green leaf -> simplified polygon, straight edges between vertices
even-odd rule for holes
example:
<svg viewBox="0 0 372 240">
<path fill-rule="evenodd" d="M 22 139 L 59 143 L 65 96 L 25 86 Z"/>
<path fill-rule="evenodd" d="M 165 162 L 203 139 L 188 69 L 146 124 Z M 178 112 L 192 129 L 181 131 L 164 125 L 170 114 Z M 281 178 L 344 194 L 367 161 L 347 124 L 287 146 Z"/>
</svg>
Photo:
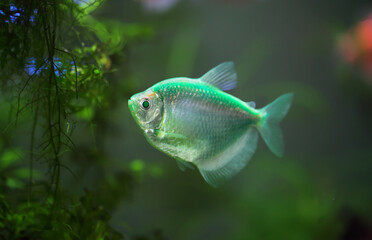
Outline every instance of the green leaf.
<svg viewBox="0 0 372 240">
<path fill-rule="evenodd" d="M 0 170 L 3 169 L 4 169 L 17 162 L 20 160 L 21 160 L 22 154 L 20 150 L 18 149 L 7 149 L 3 154 L 0 159 Z"/>
<path fill-rule="evenodd" d="M 90 13 L 99 7 L 103 1 L 104 0 L 89 0 L 85 1 L 79 1 L 79 7 L 83 10 L 84 14 L 88 14 Z"/>
<path fill-rule="evenodd" d="M 88 121 L 92 119 L 94 115 L 94 111 L 92 107 L 86 107 L 84 108 L 83 109 L 83 110 L 77 113 L 76 112 L 76 117 L 86 120 L 88 120 Z"/>
<path fill-rule="evenodd" d="M 7 178 L 6 181 L 6 185 L 10 188 L 14 188 L 23 189 L 24 185 L 25 184 L 21 181 L 17 179 L 13 178 Z"/>
<path fill-rule="evenodd" d="M 130 169 L 134 172 L 138 172 L 143 171 L 145 167 L 145 164 L 142 160 L 138 159 L 134 159 L 136 160 L 132 160 L 130 164 Z"/>
<path fill-rule="evenodd" d="M 22 179 L 28 179 L 30 176 L 30 169 L 28 168 L 18 168 L 20 169 L 16 169 L 11 172 L 14 177 Z M 41 179 L 42 177 L 42 173 L 39 171 L 34 169 L 32 172 L 33 178 L 34 179 Z"/>
</svg>

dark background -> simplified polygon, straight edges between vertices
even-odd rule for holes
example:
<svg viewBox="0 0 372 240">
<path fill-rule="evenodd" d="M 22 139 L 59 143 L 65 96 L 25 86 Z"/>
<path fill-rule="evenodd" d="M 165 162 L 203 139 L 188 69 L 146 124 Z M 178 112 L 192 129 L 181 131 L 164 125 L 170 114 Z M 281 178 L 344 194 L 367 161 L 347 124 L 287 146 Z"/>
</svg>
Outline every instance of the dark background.
<svg viewBox="0 0 372 240">
<path fill-rule="evenodd" d="M 354 228 L 369 228 L 372 217 L 372 167 L 371 106 L 372 80 L 367 85 L 369 99 L 356 90 L 364 83 L 360 76 L 351 72 L 338 53 L 337 42 L 340 36 L 366 16 L 371 7 L 368 1 L 285 1 L 271 0 L 259 2 L 255 1 L 196 1 L 180 2 L 173 8 L 162 13 L 145 12 L 138 3 L 123 1 L 107 1 L 99 12 L 102 17 L 114 17 L 126 22 L 137 21 L 144 22 L 156 26 L 157 33 L 153 40 L 145 43 L 130 52 L 131 59 L 130 68 L 137 73 L 136 91 L 142 91 L 161 80 L 177 76 L 199 77 L 215 65 L 228 60 L 235 62 L 238 74 L 238 87 L 230 93 L 245 101 L 256 100 L 258 108 L 264 106 L 283 93 L 294 92 L 295 96 L 291 110 L 281 125 L 284 133 L 286 149 L 284 157 L 280 160 L 272 154 L 261 140 L 257 151 L 248 166 L 239 174 L 220 188 L 214 189 L 207 185 L 197 171 L 179 172 L 174 160 L 157 151 L 148 144 L 130 116 L 125 98 L 115 114 L 115 121 L 121 130 L 115 137 L 107 135 L 104 144 L 115 159 L 141 159 L 146 164 L 160 165 L 164 172 L 161 178 L 146 178 L 134 193 L 132 201 L 123 203 L 115 212 L 111 223 L 120 228 L 120 222 L 131 219 L 133 231 L 146 233 L 156 228 L 162 229 L 170 239 L 330 239 L 341 238 Z M 113 77 L 126 80 L 118 71 Z M 357 229 L 358 234 L 363 235 L 363 230 Z M 353 226 L 356 218 L 361 222 Z"/>
<path fill-rule="evenodd" d="M 69 169 L 61 168 L 61 184 L 65 194 L 75 199 L 89 192 L 105 206 L 110 217 L 109 224 L 127 239 L 228 240 L 258 239 L 262 240 L 353 239 L 372 239 L 372 75 L 365 74 L 357 63 L 349 64 L 340 52 L 340 39 L 346 34 L 353 34 L 352 30 L 372 12 L 372 2 L 359 0 L 270 0 L 256 1 L 232 0 L 178 1 L 162 9 L 157 1 L 145 0 L 107 0 L 92 13 L 95 19 L 102 21 L 115 21 L 130 26 L 140 24 L 151 29 L 149 36 L 135 42 L 124 42 L 128 47 L 110 56 L 112 67 L 106 74 L 108 92 L 115 92 L 115 99 L 95 110 L 94 117 L 86 117 L 73 124 L 74 132 L 71 137 L 76 147 L 75 151 L 65 153 L 63 162 Z M 285 142 L 285 154 L 281 159 L 273 155 L 261 139 L 255 154 L 247 166 L 237 175 L 219 188 L 210 187 L 196 170 L 179 171 L 175 160 L 153 148 L 146 140 L 130 114 L 127 104 L 128 97 L 168 78 L 181 76 L 197 78 L 224 61 L 234 61 L 238 75 L 238 87 L 229 93 L 245 101 L 255 101 L 259 109 L 284 93 L 294 92 L 294 100 L 288 115 L 281 124 Z M 26 116 L 12 133 L 12 145 L 28 150 L 31 116 Z M 35 167 L 47 173 L 44 162 L 36 162 Z M 8 111 L 4 102 L 2 121 L 6 121 Z M 5 198 L 13 194 L 12 200 L 18 196 L 5 190 Z M 77 200 L 63 201 L 75 206 Z M 137 35 L 135 26 L 128 34 Z M 85 215 L 80 222 L 88 221 L 90 217 Z M 71 229 L 84 229 L 71 224 Z M 156 4 L 151 9 L 146 3 Z"/>
</svg>

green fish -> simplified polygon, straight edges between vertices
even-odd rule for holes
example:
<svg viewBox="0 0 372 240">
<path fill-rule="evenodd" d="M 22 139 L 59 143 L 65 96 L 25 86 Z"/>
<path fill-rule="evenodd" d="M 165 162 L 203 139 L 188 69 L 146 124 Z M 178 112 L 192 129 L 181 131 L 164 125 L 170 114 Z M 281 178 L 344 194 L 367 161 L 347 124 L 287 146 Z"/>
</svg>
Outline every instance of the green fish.
<svg viewBox="0 0 372 240">
<path fill-rule="evenodd" d="M 284 94 L 268 105 L 260 109 L 255 109 L 255 102 L 245 102 L 225 92 L 235 87 L 237 82 L 237 75 L 235 71 L 233 62 L 225 62 L 212 69 L 200 78 L 195 79 L 180 77 L 163 80 L 143 92 L 133 95 L 128 102 L 130 111 L 136 122 L 143 131 L 148 142 L 156 148 L 168 155 L 176 159 L 181 169 L 196 166 L 207 183 L 215 187 L 236 174 L 245 166 L 256 150 L 259 132 L 265 142 L 271 151 L 279 157 L 283 156 L 283 139 L 279 123 L 286 115 L 290 107 L 293 96 L 293 93 Z"/>
</svg>

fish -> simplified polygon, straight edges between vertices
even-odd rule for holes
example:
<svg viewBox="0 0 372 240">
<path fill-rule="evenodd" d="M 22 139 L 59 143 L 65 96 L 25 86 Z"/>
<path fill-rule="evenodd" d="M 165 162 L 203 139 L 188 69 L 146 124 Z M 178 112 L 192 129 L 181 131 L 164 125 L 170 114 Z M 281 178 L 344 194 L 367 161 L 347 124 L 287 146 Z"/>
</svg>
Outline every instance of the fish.
<svg viewBox="0 0 372 240">
<path fill-rule="evenodd" d="M 215 67 L 199 78 L 176 77 L 161 81 L 144 91 L 133 95 L 128 101 L 128 106 L 132 116 L 142 131 L 146 139 L 152 146 L 173 158 L 176 159 L 181 170 L 188 168 L 197 168 L 207 183 L 214 187 L 218 187 L 243 169 L 256 151 L 259 133 L 272 152 L 279 157 L 283 156 L 284 149 L 283 138 L 279 123 L 286 115 L 290 108 L 293 97 L 293 93 L 284 94 L 266 106 L 260 109 L 256 109 L 256 105 L 253 101 L 245 102 L 226 92 L 236 87 L 237 83 L 237 75 L 233 62 L 225 62 Z"/>
</svg>

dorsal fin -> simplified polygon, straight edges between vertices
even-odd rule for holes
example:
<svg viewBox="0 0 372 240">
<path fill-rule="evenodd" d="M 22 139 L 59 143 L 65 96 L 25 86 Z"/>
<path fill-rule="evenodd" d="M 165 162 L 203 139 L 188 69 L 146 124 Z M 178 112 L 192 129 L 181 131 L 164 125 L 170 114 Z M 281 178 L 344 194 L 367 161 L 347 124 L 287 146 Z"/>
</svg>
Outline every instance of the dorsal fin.
<svg viewBox="0 0 372 240">
<path fill-rule="evenodd" d="M 256 103 L 253 101 L 249 101 L 251 102 L 246 102 L 247 105 L 253 108 L 257 107 L 256 106 Z"/>
<path fill-rule="evenodd" d="M 225 62 L 215 67 L 209 71 L 200 78 L 200 80 L 207 83 L 219 88 L 220 89 L 225 91 L 230 90 L 236 87 L 237 83 L 237 75 L 234 67 L 234 63 L 230 61 L 229 62 Z"/>
</svg>

